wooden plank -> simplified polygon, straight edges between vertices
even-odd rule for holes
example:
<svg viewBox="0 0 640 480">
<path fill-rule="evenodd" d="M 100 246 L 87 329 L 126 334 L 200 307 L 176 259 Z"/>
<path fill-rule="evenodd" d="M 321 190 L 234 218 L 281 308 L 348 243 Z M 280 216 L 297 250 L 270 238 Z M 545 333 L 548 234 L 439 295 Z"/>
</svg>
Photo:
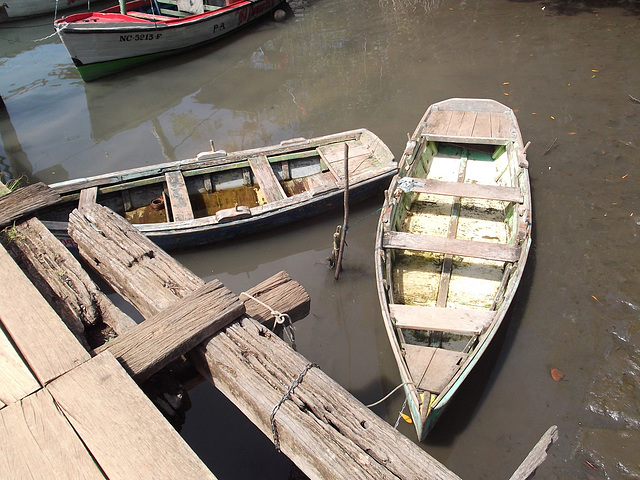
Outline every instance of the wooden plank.
<svg viewBox="0 0 640 480">
<path fill-rule="evenodd" d="M 305 179 L 306 187 L 313 197 L 331 191 L 336 190 L 340 188 L 336 182 L 335 177 L 331 172 L 323 172 L 325 173 L 310 176 Z"/>
<path fill-rule="evenodd" d="M 256 179 L 262 193 L 265 199 L 268 203 L 281 200 L 287 197 L 274 172 L 266 156 L 264 155 L 257 155 L 248 159 L 252 172 Z"/>
<path fill-rule="evenodd" d="M 494 317 L 496 312 L 487 310 L 459 309 L 413 305 L 391 304 L 389 306 L 391 316 L 395 320 L 396 326 L 400 328 L 435 331 L 450 332 L 475 335 L 480 334 L 489 324 Z"/>
<path fill-rule="evenodd" d="M 494 138 L 515 138 L 514 133 L 511 128 L 512 126 L 512 122 L 508 116 L 502 113 L 491 113 L 491 119 L 492 131 L 491 136 Z"/>
<path fill-rule="evenodd" d="M 519 246 L 449 238 L 418 234 L 391 231 L 384 233 L 383 242 L 383 247 L 387 248 L 402 249 L 416 251 L 421 251 L 464 256 L 489 260 L 512 262 L 517 261 L 520 255 L 521 248 Z"/>
<path fill-rule="evenodd" d="M 54 203 L 60 199 L 60 195 L 43 183 L 38 183 L 17 189 L 6 195 L 0 196 L 0 226 L 5 226 L 19 218 L 35 211 L 40 208 Z"/>
<path fill-rule="evenodd" d="M 472 136 L 475 137 L 492 137 L 491 122 L 491 114 L 488 112 L 478 112 L 473 129 Z"/>
<path fill-rule="evenodd" d="M 165 172 L 165 178 L 173 215 L 173 220 L 177 222 L 182 221 L 193 220 L 194 216 L 187 189 L 184 177 L 180 171 Z"/>
<path fill-rule="evenodd" d="M 79 205 L 80 207 L 91 203 L 95 203 L 97 198 L 98 188 L 96 187 L 90 187 L 81 190 L 79 196 Z"/>
<path fill-rule="evenodd" d="M 40 386 L 5 333 L 0 327 L 0 408 L 11 404 L 36 391 Z"/>
<path fill-rule="evenodd" d="M 163 22 L 169 21 L 175 19 L 175 17 L 166 16 L 157 14 L 149 13 L 134 11 L 128 11 L 126 15 L 137 18 L 154 21 Z"/>
<path fill-rule="evenodd" d="M 447 135 L 451 121 L 452 115 L 452 111 L 447 110 L 445 111 L 433 111 L 427 120 L 426 126 L 423 130 L 423 134 L 432 135 Z"/>
<path fill-rule="evenodd" d="M 430 179 L 424 179 L 405 177 L 399 181 L 399 187 L 403 189 L 406 184 L 406 191 L 439 195 L 496 200 L 519 203 L 523 203 L 523 197 L 519 188 L 515 187 L 507 187 L 495 185 L 485 185 L 457 182 L 452 182 Z"/>
<path fill-rule="evenodd" d="M 106 479 L 101 471 L 67 420 L 57 407 L 48 391 L 43 389 L 0 411 L 0 436 L 3 440 L 0 444 L 0 479 L 88 479 Z"/>
<path fill-rule="evenodd" d="M 177 298 L 182 298 L 202 285 L 202 280 L 194 274 L 183 268 L 175 259 L 159 248 L 150 240 L 139 232 L 126 220 L 109 209 L 98 204 L 72 211 L 69 220 L 69 234 L 77 242 L 80 254 L 90 266 L 100 273 L 117 291 L 139 309 L 141 314 L 148 318 L 173 304 Z M 152 303 L 144 299 L 153 298 Z"/>
<path fill-rule="evenodd" d="M 460 113 L 462 113 L 460 121 L 455 132 L 456 136 L 467 137 L 473 137 L 473 131 L 477 114 L 476 112 L 471 112 L 465 111 Z M 453 119 L 451 127 L 455 127 Z M 454 119 L 456 116 L 458 112 L 454 112 Z"/>
<path fill-rule="evenodd" d="M 100 290 L 77 260 L 61 242 L 35 217 L 12 227 L 11 234 L 6 237 L 5 246 L 7 250 L 32 282 L 81 343 L 86 342 L 84 330 L 86 326 L 104 323 L 108 325 L 117 333 L 121 333 L 137 323 L 114 305 L 108 297 Z"/>
<path fill-rule="evenodd" d="M 59 407 L 108 478 L 134 478 L 138 479 L 185 478 L 211 479 L 215 478 L 148 398 L 143 393 L 109 352 L 104 352 L 50 383 L 48 389 Z"/>
<path fill-rule="evenodd" d="M 0 319 L 10 337 L 25 359 L 31 370 L 42 385 L 57 377 L 90 358 L 88 353 L 75 338 L 72 333 L 59 318 L 51 307 L 20 269 L 2 246 L 0 246 L 0 269 L 3 273 L 3 280 L 0 284 Z"/>
<path fill-rule="evenodd" d="M 543 463 L 547 456 L 547 451 L 551 444 L 559 440 L 558 427 L 553 425 L 545 432 L 538 442 L 530 452 L 522 463 L 510 478 L 510 480 L 527 480 L 534 473 L 538 466 Z"/>
<path fill-rule="evenodd" d="M 106 344 L 106 348 L 117 358 L 131 376 L 139 383 L 145 380 L 175 359 L 192 349 L 245 312 L 244 304 L 231 292 L 218 281 L 214 280 L 151 318 L 139 324 Z"/>
<path fill-rule="evenodd" d="M 406 361 L 413 379 L 417 387 L 435 394 L 439 394 L 444 389 L 446 385 L 459 369 L 462 362 L 467 357 L 466 353 L 430 347 L 404 344 Z"/>
</svg>

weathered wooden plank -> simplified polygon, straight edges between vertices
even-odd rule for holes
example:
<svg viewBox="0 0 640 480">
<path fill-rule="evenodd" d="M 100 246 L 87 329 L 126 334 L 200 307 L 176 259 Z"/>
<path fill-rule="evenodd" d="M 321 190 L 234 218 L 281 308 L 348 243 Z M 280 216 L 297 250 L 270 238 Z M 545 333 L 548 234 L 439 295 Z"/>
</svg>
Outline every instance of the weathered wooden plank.
<svg viewBox="0 0 640 480">
<path fill-rule="evenodd" d="M 249 162 L 252 172 L 256 179 L 262 193 L 268 203 L 277 201 L 287 197 L 274 172 L 266 156 L 262 155 L 258 155 L 249 158 Z"/>
<path fill-rule="evenodd" d="M 473 129 L 472 136 L 477 137 L 492 137 L 491 122 L 491 114 L 488 112 L 477 112 L 477 115 Z"/>
<path fill-rule="evenodd" d="M 185 221 L 194 219 L 194 215 L 184 177 L 180 171 L 171 171 L 165 173 L 165 178 L 171 206 L 174 221 Z"/>
<path fill-rule="evenodd" d="M 95 203 L 97 198 L 98 189 L 95 185 L 94 187 L 85 188 L 80 191 L 79 198 L 79 205 L 80 207 L 88 204 Z"/>
<path fill-rule="evenodd" d="M 84 331 L 85 326 L 94 325 L 104 322 L 119 334 L 136 323 L 112 303 L 106 295 L 98 288 L 78 261 L 53 235 L 38 219 L 32 218 L 13 227 L 3 241 L 7 250 L 32 282 L 82 344 L 86 345 Z"/>
<path fill-rule="evenodd" d="M 441 392 L 452 377 L 459 369 L 463 359 L 466 358 L 467 354 L 438 348 L 405 344 L 404 346 L 407 366 L 409 366 L 411 376 L 414 380 L 418 388 L 437 394 Z"/>
<path fill-rule="evenodd" d="M 231 292 L 218 281 L 214 280 L 151 318 L 145 321 L 109 342 L 106 347 L 120 362 L 134 379 L 140 383 L 175 359 L 189 351 L 245 312 L 244 304 Z"/>
<path fill-rule="evenodd" d="M 90 358 L 90 356 L 56 314 L 47 302 L 23 273 L 4 248 L 0 245 L 0 269 L 3 273 L 3 280 L 0 284 L 0 319 L 7 332 L 25 359 L 31 370 L 42 385 L 46 385 L 50 381 Z"/>
<path fill-rule="evenodd" d="M 413 178 L 406 177 L 398 183 L 402 188 L 406 185 L 409 191 L 417 193 L 423 193 L 461 197 L 497 200 L 519 203 L 523 203 L 523 197 L 519 188 L 515 187 L 508 187 L 493 185 L 486 185 L 456 182 L 450 182 L 438 180 Z"/>
<path fill-rule="evenodd" d="M 44 480 L 55 479 L 65 480 L 70 479 L 104 479 L 105 477 L 67 420 L 54 403 L 53 399 L 46 389 L 43 389 L 0 411 L 0 449 L 0 479 L 40 479 Z"/>
<path fill-rule="evenodd" d="M 457 126 L 456 135 L 462 137 L 472 137 L 477 114 L 476 112 L 470 112 L 466 111 L 462 112 L 461 119 Z M 454 117 L 456 116 L 457 112 L 454 112 Z M 453 125 L 453 119 L 452 121 L 452 127 Z"/>
<path fill-rule="evenodd" d="M 239 298 L 244 301 L 247 315 L 259 322 L 272 327 L 275 320 L 273 313 L 275 311 L 288 315 L 293 322 L 307 316 L 310 310 L 310 298 L 305 289 L 297 282 L 293 281 L 286 271 L 281 271 L 257 285 L 242 293 Z"/>
<path fill-rule="evenodd" d="M 554 425 L 549 428 L 530 452 L 522 463 L 514 473 L 510 479 L 511 480 L 527 480 L 534 473 L 537 468 L 547 458 L 547 450 L 553 442 L 557 441 L 559 437 L 557 426 Z"/>
<path fill-rule="evenodd" d="M 395 319 L 396 326 L 400 328 L 435 331 L 445 331 L 466 334 L 479 334 L 488 325 L 495 315 L 495 311 L 466 309 L 455 309 L 415 305 L 389 304 L 391 316 Z"/>
<path fill-rule="evenodd" d="M 510 245 L 475 241 L 401 232 L 390 231 L 384 233 L 383 242 L 384 248 L 402 249 L 455 255 L 499 261 L 514 262 L 518 260 L 520 253 L 520 247 L 516 245 Z"/>
<path fill-rule="evenodd" d="M 274 417 L 276 430 L 281 451 L 294 461 L 299 468 L 312 479 L 342 478 L 357 479 L 454 479 L 458 478 L 406 437 L 398 432 L 355 399 L 339 385 L 280 339 L 261 327 L 254 320 L 248 319 L 233 323 L 197 350 L 203 375 L 215 381 L 216 386 L 238 406 L 269 438 L 274 439 L 270 415 L 276 405 L 280 405 Z M 292 384 L 297 384 L 288 398 L 284 395 Z M 299 384 L 295 380 L 304 373 Z"/>
<path fill-rule="evenodd" d="M 23 361 L 4 331 L 0 327 L 0 408 L 9 405 L 34 392 L 41 387 Z"/>
<path fill-rule="evenodd" d="M 129 300 L 146 319 L 171 305 L 177 298 L 182 298 L 202 285 L 202 280 L 194 274 L 185 269 L 174 259 L 139 232 L 126 220 L 105 207 L 95 204 L 72 212 L 69 220 L 69 233 L 78 245 L 80 255 L 113 286 L 121 295 Z M 154 298 L 152 303 L 143 299 Z"/>
<path fill-rule="evenodd" d="M 426 126 L 423 130 L 423 134 L 430 135 L 447 135 L 449 130 L 449 126 L 451 122 L 452 117 L 452 113 L 451 109 L 446 111 L 436 111 L 428 118 Z"/>
<path fill-rule="evenodd" d="M 312 478 L 342 478 L 411 479 L 416 478 L 453 479 L 457 477 L 357 401 L 323 373 L 312 392 L 302 398 L 303 403 L 311 407 L 308 412 L 293 401 L 284 401 L 276 418 L 283 452 Z M 232 323 L 220 332 L 206 341 L 206 349 L 197 348 L 189 355 L 199 366 L 199 370 L 222 391 L 265 432 L 271 432 L 269 415 L 291 383 L 309 363 L 275 335 L 252 319 L 245 319 Z M 193 274 L 177 263 L 170 269 L 146 274 L 138 269 L 125 278 L 125 282 L 135 282 L 134 276 L 150 277 L 165 276 L 165 281 L 177 286 L 181 278 L 188 278 Z M 258 286 L 263 295 L 273 291 L 273 299 L 266 302 L 271 309 L 285 312 L 289 298 L 280 298 L 274 288 Z M 143 305 L 154 301 L 149 297 L 140 297 L 135 300 L 139 311 L 159 311 L 156 305 Z M 310 378 L 320 373 L 313 367 L 300 385 L 306 385 Z M 247 313 L 257 313 L 255 302 L 246 301 Z M 162 266 L 145 261 L 144 269 L 156 270 Z M 243 336 L 241 340 L 229 340 L 230 333 Z M 174 295 L 175 299 L 184 297 L 177 289 Z M 192 282 L 189 288 L 196 290 L 198 282 Z M 140 233 L 135 231 L 126 233 L 134 237 Z M 255 344 L 263 339 L 270 345 Z M 100 230 L 108 230 L 107 226 L 101 223 Z M 206 359 L 194 351 L 203 351 Z M 113 285 L 119 290 L 125 290 L 119 285 Z M 87 221 L 91 216 L 84 212 Z M 110 221 L 121 222 L 114 217 Z"/>
<path fill-rule="evenodd" d="M 47 387 L 59 408 L 69 420 L 75 430 L 108 478 L 135 479 L 184 478 L 211 479 L 215 478 L 206 467 L 127 374 L 110 352 L 104 352 L 50 383 Z"/>
<path fill-rule="evenodd" d="M 21 217 L 33 212 L 39 208 L 56 202 L 60 198 L 59 194 L 43 183 L 38 183 L 17 189 L 6 195 L 0 196 L 0 226 L 4 226 Z"/>
</svg>

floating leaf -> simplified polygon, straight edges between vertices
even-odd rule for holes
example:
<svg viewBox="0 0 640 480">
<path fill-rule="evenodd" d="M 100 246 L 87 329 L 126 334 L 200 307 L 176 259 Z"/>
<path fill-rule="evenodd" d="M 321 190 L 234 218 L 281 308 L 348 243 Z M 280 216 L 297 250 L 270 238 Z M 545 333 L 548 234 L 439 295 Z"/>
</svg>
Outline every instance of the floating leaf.
<svg viewBox="0 0 640 480">
<path fill-rule="evenodd" d="M 552 368 L 551 371 L 551 375 L 553 379 L 557 382 L 561 380 L 564 376 L 564 373 L 558 369 L 556 368 Z"/>
<path fill-rule="evenodd" d="M 408 423 L 411 424 L 413 423 L 411 417 L 403 413 L 401 413 L 402 418 Z"/>
<path fill-rule="evenodd" d="M 597 303 L 601 303 L 596 296 L 592 295 L 591 294 L 591 298 L 593 298 Z"/>
<path fill-rule="evenodd" d="M 626 174 L 621 177 L 623 179 L 624 179 L 629 175 L 627 174 Z"/>
</svg>

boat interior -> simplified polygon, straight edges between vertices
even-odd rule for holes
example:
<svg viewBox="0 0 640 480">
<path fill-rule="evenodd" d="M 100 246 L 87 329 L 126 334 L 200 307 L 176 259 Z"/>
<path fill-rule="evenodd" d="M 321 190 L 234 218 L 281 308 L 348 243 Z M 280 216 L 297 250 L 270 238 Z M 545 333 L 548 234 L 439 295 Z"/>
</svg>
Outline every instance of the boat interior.
<svg viewBox="0 0 640 480">
<path fill-rule="evenodd" d="M 518 233 L 518 206 L 523 201 L 518 184 L 517 160 L 511 142 L 494 145 L 456 144 L 444 142 L 430 141 L 422 143 L 413 163 L 405 167 L 393 193 L 397 205 L 391 213 L 389 231 L 385 237 L 387 277 L 392 287 L 388 291 L 390 309 L 411 375 L 418 388 L 436 395 L 442 391 L 478 343 L 480 338 L 495 317 L 495 312 L 502 302 L 510 275 L 511 264 L 519 258 Z"/>
</svg>

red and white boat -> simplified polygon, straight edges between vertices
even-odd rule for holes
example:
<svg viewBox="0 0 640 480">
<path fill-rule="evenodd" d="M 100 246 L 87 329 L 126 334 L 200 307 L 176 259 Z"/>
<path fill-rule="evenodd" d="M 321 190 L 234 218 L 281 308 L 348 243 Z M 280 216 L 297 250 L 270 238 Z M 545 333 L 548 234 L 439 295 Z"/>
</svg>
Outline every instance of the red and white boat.
<svg viewBox="0 0 640 480">
<path fill-rule="evenodd" d="M 121 4 L 98 12 L 72 14 L 55 21 L 54 26 L 84 81 L 91 81 L 168 55 L 172 55 L 213 41 L 227 35 L 276 10 L 284 0 L 137 0 L 125 3 L 121 0 Z"/>
</svg>

